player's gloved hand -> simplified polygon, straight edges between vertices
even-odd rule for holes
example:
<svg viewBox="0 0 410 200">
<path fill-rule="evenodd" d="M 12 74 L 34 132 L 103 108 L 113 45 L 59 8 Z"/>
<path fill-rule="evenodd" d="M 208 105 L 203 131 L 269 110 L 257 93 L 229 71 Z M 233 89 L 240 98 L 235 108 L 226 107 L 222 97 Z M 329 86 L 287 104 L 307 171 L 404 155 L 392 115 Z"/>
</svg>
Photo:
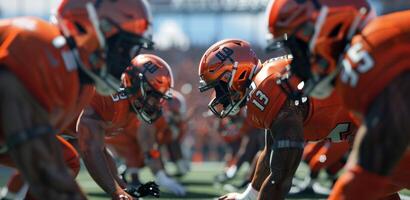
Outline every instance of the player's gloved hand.
<svg viewBox="0 0 410 200">
<path fill-rule="evenodd" d="M 125 190 L 127 193 L 136 198 L 144 197 L 149 195 L 154 197 L 159 198 L 159 192 L 160 194 L 159 186 L 154 182 L 152 181 L 147 183 L 139 185 L 138 187 L 127 187 Z"/>
<path fill-rule="evenodd" d="M 176 181 L 173 179 L 167 176 L 163 170 L 161 170 L 156 173 L 156 181 L 159 185 L 160 186 L 165 188 L 173 193 L 178 196 L 185 196 L 186 193 L 185 188 Z"/>
</svg>

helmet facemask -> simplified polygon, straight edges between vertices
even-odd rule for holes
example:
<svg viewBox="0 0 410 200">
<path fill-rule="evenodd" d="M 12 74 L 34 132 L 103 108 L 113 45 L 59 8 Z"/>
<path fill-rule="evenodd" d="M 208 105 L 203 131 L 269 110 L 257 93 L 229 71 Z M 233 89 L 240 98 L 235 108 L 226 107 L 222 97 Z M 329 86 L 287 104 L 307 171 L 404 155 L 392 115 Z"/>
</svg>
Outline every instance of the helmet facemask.
<svg viewBox="0 0 410 200">
<path fill-rule="evenodd" d="M 209 109 L 218 117 L 223 118 L 229 115 L 237 115 L 242 107 L 245 106 L 246 101 L 245 101 L 250 91 L 248 87 L 244 93 L 239 92 L 232 89 L 232 83 L 237 69 L 238 63 L 234 61 L 234 64 L 232 72 L 225 72 L 218 80 L 211 83 L 207 84 L 202 79 L 200 82 L 201 86 L 200 87 L 200 91 L 203 92 L 212 88 L 214 88 L 215 92 L 215 96 L 208 105 Z M 255 71 L 257 66 L 254 66 L 252 72 L 253 74 Z"/>
<path fill-rule="evenodd" d="M 338 65 L 343 57 L 344 53 L 344 49 L 350 41 L 354 34 L 356 32 L 361 20 L 366 13 L 366 9 L 362 9 L 355 18 L 352 24 L 347 31 L 347 36 L 342 39 L 336 37 L 340 30 L 341 25 L 329 30 L 329 35 L 322 33 L 327 20 L 329 20 L 329 8 L 323 5 L 315 8 L 319 11 L 314 24 L 308 21 L 295 30 L 294 34 L 288 39 L 286 43 L 295 59 L 292 61 L 291 68 L 292 73 L 296 75 L 304 81 L 303 93 L 320 99 L 330 96 L 334 88 L 336 79 L 341 69 Z M 323 37 L 329 37 L 324 41 Z"/>
<path fill-rule="evenodd" d="M 125 68 L 129 66 L 132 59 L 139 54 L 142 49 L 152 50 L 154 44 L 150 38 L 149 34 L 145 37 L 128 32 L 124 30 L 116 24 L 107 19 L 104 19 L 104 26 L 106 26 L 108 30 L 112 31 L 114 28 L 116 33 L 107 39 L 107 46 L 106 51 L 107 59 L 107 67 L 113 70 L 114 77 L 120 77 Z"/>
<path fill-rule="evenodd" d="M 308 82 L 306 89 L 306 92 L 312 96 L 320 99 L 330 96 L 334 89 L 337 76 L 341 70 L 341 65 L 339 65 L 342 61 L 351 40 L 357 31 L 362 20 L 367 13 L 367 9 L 363 7 L 358 12 L 352 20 L 352 22 L 347 29 L 342 29 L 344 23 L 340 23 L 332 28 L 330 32 L 327 33 L 327 40 L 319 41 L 316 43 L 311 43 L 312 58 L 311 63 L 313 63 L 312 70 L 313 70 L 312 77 Z M 315 30 L 317 35 L 321 34 L 321 29 Z M 337 37 L 341 32 L 344 37 Z M 330 48 L 332 53 L 328 53 Z M 319 19 L 317 23 L 321 23 Z M 343 18 L 344 20 L 348 18 Z"/>
<path fill-rule="evenodd" d="M 163 94 L 157 91 L 152 87 L 141 73 L 140 73 L 137 79 L 137 83 L 131 88 L 129 88 L 129 94 L 136 94 L 135 98 L 131 98 L 131 106 L 134 112 L 138 115 L 140 119 L 150 124 L 156 121 L 160 117 L 162 116 L 162 106 L 164 99 L 171 98 L 169 92 Z"/>
<path fill-rule="evenodd" d="M 66 38 L 75 58 L 81 72 L 87 76 L 96 87 L 96 91 L 102 95 L 110 95 L 119 91 L 120 85 L 120 80 L 121 74 L 128 65 L 129 67 L 130 60 L 143 48 L 152 49 L 153 43 L 150 39 L 124 31 L 118 24 L 114 23 L 108 19 L 99 19 L 95 6 L 90 1 L 86 5 L 86 11 L 93 31 L 97 39 L 99 48 L 95 50 L 89 55 L 88 59 L 90 67 L 86 65 L 81 58 L 79 51 L 74 39 L 70 32 L 68 27 L 61 16 L 57 15 L 55 17 L 63 34 Z M 106 35 L 110 35 L 110 33 L 115 33 L 107 38 Z M 90 81 L 86 81 L 86 83 L 90 83 Z"/>
</svg>

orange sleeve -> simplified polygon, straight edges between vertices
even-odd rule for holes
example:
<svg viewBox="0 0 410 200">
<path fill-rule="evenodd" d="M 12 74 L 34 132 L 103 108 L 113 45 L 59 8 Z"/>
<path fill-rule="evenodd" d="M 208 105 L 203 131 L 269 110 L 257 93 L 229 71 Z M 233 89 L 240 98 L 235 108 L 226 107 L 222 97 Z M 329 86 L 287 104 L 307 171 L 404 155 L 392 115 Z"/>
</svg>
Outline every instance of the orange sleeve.
<svg viewBox="0 0 410 200">
<path fill-rule="evenodd" d="M 400 11 L 378 17 L 367 24 L 360 34 L 356 35 L 352 40 L 351 46 L 347 51 L 346 56 L 342 63 L 343 69 L 336 85 L 336 89 L 343 95 L 346 106 L 350 109 L 363 114 L 367 113 L 369 107 L 375 98 L 397 77 L 410 70 L 410 58 L 408 54 L 410 46 L 410 40 L 407 38 L 410 33 L 410 24 L 408 20 L 410 16 L 410 11 Z"/>
<path fill-rule="evenodd" d="M 108 121 L 112 121 L 114 119 L 112 119 L 115 112 L 112 96 L 102 96 L 96 93 L 95 93 L 89 105 L 90 105 L 91 108 L 104 120 Z"/>
</svg>

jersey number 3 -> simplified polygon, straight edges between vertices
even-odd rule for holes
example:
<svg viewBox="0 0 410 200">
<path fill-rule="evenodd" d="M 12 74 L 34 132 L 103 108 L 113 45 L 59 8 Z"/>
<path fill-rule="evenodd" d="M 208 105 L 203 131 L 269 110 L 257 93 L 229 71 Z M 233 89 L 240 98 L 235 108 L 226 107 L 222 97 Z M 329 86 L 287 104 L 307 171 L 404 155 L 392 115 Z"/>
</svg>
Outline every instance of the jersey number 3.
<svg viewBox="0 0 410 200">
<path fill-rule="evenodd" d="M 266 106 L 269 102 L 269 98 L 262 92 L 263 91 L 257 90 L 255 94 L 255 98 L 252 101 L 252 102 L 256 107 L 262 111 L 264 111 L 264 110 Z"/>
</svg>

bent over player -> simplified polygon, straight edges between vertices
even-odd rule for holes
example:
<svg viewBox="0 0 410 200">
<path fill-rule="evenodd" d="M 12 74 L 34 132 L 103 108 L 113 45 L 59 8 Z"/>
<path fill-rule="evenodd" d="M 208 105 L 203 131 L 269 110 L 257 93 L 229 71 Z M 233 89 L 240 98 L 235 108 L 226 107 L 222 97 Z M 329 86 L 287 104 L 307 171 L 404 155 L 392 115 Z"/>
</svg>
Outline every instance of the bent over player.
<svg viewBox="0 0 410 200">
<path fill-rule="evenodd" d="M 159 192 L 154 183 L 141 188 L 132 197 L 126 189 L 126 185 L 120 178 L 115 165 L 105 146 L 104 139 L 105 136 L 113 136 L 119 134 L 130 134 L 129 131 L 134 131 L 135 135 L 140 119 L 146 123 L 152 123 L 161 116 L 162 101 L 166 98 L 171 98 L 170 90 L 173 84 L 172 70 L 167 63 L 157 56 L 149 54 L 143 54 L 136 57 L 131 61 L 132 65 L 126 69 L 122 77 L 122 91 L 111 96 L 107 96 L 95 95 L 92 100 L 89 106 L 86 107 L 79 121 L 78 130 L 79 149 L 85 164 L 91 176 L 103 190 L 109 194 L 114 199 L 124 200 L 143 196 L 148 193 L 158 197 Z"/>
<path fill-rule="evenodd" d="M 288 74 L 290 60 L 285 58 L 272 59 L 262 64 L 247 42 L 240 40 L 228 39 L 216 43 L 206 51 L 199 64 L 200 90 L 204 91 L 214 89 L 217 96 L 209 102 L 209 107 L 217 116 L 222 117 L 236 114 L 242 106 L 247 105 L 247 118 L 254 127 L 266 129 L 266 146 L 259 160 L 256 173 L 246 192 L 242 194 L 233 193 L 222 197 L 219 199 L 256 199 L 260 188 L 259 199 L 284 199 L 290 188 L 292 179 L 301 158 L 306 140 L 312 141 L 328 139 L 334 142 L 347 139 L 356 128 L 347 111 L 342 108 L 340 100 L 336 94 L 330 99 L 324 101 L 310 98 L 300 98 L 298 93 L 289 94 L 287 88 L 291 85 L 296 85 L 300 82 L 295 78 L 287 82 L 282 82 L 282 78 Z"/>
<path fill-rule="evenodd" d="M 57 21 L 56 25 L 37 18 L 29 17 L 24 17 L 2 20 L 0 27 L 1 36 L 0 43 L 0 100 L 1 120 L 0 143 L 2 151 L 1 162 L 12 167 L 17 167 L 31 186 L 30 190 L 37 199 L 84 199 L 84 196 L 76 184 L 73 177 L 64 166 L 63 157 L 60 151 L 60 145 L 68 152 L 72 149 L 65 144 L 59 145 L 54 135 L 63 129 L 77 116 L 89 99 L 95 84 L 97 92 L 105 95 L 118 90 L 119 76 L 125 67 L 120 68 L 119 61 L 130 61 L 134 47 L 147 46 L 142 36 L 149 26 L 150 22 L 145 11 L 145 1 L 101 1 L 65 0 L 60 3 L 56 17 Z M 141 10 L 145 12 L 135 12 Z"/>
<path fill-rule="evenodd" d="M 408 122 L 410 97 L 408 91 L 410 87 L 410 60 L 408 55 L 410 26 L 410 4 L 406 1 L 368 1 L 382 3 L 383 11 L 379 17 L 373 15 L 366 1 L 315 1 L 299 2 L 291 0 L 279 0 L 272 4 L 269 24 L 271 33 L 278 36 L 288 34 L 287 46 L 296 55 L 294 59 L 304 61 L 291 64 L 292 71 L 306 82 L 305 93 L 318 98 L 328 98 L 329 94 L 336 93 L 341 96 L 345 107 L 354 113 L 361 123 L 348 164 L 348 170 L 339 178 L 329 199 L 378 199 L 387 197 L 398 198 L 397 191 L 403 188 L 410 188 L 410 154 L 409 150 L 410 134 Z M 285 25 L 280 21 L 281 16 L 288 16 L 291 9 L 304 7 L 302 14 L 303 18 L 293 18 Z M 316 27 L 308 32 L 307 27 Z"/>
</svg>

